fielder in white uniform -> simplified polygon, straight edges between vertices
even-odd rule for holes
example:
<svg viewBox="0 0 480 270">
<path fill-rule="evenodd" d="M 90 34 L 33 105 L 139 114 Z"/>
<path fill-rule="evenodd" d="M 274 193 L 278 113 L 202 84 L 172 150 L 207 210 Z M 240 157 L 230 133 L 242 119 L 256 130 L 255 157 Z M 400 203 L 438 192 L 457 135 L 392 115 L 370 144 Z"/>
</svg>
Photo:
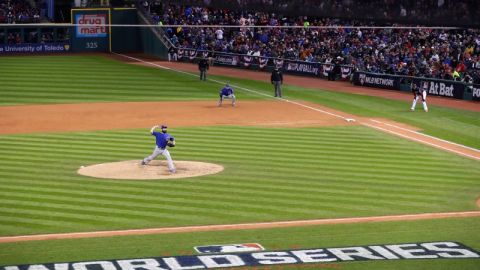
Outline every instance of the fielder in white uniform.
<svg viewBox="0 0 480 270">
<path fill-rule="evenodd" d="M 428 107 L 426 102 L 426 98 L 428 89 L 428 85 L 429 85 L 427 81 L 423 81 L 420 83 L 420 87 L 418 86 L 414 83 L 412 83 L 411 87 L 414 97 L 411 108 L 411 111 L 414 111 L 416 106 L 417 101 L 421 96 L 422 100 L 422 104 L 425 112 L 428 112 Z"/>
</svg>

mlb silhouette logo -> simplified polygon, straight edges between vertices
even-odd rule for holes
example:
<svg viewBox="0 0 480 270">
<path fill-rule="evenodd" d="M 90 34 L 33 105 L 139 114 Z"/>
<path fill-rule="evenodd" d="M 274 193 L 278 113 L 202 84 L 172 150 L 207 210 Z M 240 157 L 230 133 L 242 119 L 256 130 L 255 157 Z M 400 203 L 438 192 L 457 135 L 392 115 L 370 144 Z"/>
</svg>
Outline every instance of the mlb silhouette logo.
<svg viewBox="0 0 480 270">
<path fill-rule="evenodd" d="M 216 253 L 231 253 L 246 252 L 250 252 L 263 251 L 264 249 L 260 244 L 256 243 L 247 243 L 243 244 L 235 244 L 221 245 L 199 246 L 193 248 L 199 253 L 205 254 Z"/>
<path fill-rule="evenodd" d="M 364 85 L 366 77 L 366 75 L 364 74 L 359 74 L 359 78 L 361 85 Z"/>
</svg>

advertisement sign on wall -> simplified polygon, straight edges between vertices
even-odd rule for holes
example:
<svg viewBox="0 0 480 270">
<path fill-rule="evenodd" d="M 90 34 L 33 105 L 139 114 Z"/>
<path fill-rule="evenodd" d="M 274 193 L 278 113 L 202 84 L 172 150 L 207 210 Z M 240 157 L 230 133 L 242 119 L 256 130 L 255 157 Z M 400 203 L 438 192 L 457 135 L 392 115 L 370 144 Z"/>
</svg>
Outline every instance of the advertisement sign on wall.
<svg viewBox="0 0 480 270">
<path fill-rule="evenodd" d="M 472 87 L 471 85 L 472 95 L 472 99 L 476 101 L 480 101 L 480 85 L 473 85 Z"/>
<path fill-rule="evenodd" d="M 0 54 L 10 54 L 19 53 L 24 54 L 47 53 L 65 53 L 71 51 L 71 47 L 69 43 L 50 43 L 46 44 L 6 44 L 0 45 Z"/>
<path fill-rule="evenodd" d="M 71 12 L 72 23 L 75 24 L 75 33 L 72 39 L 72 47 L 75 52 L 106 52 L 111 51 L 111 30 L 109 26 L 110 22 L 110 9 L 104 8 L 100 8 L 96 9 L 72 9 Z"/>
<path fill-rule="evenodd" d="M 383 88 L 395 90 L 400 90 L 400 77 L 395 77 L 390 75 L 384 74 L 375 74 L 369 73 L 357 72 L 354 76 L 354 85 L 366 86 L 370 87 Z"/>
<path fill-rule="evenodd" d="M 79 24 L 76 28 L 76 37 L 81 38 L 103 38 L 107 37 L 107 27 L 105 26 L 108 22 L 107 14 L 75 14 L 75 24 Z"/>
</svg>

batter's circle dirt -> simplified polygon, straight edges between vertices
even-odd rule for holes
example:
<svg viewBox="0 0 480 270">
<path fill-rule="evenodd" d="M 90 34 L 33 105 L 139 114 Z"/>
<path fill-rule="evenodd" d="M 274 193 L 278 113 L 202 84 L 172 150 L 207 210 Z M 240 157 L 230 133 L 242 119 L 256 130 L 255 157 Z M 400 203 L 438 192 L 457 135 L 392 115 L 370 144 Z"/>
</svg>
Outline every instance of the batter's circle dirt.
<svg viewBox="0 0 480 270">
<path fill-rule="evenodd" d="M 215 174 L 224 170 L 223 166 L 217 164 L 193 161 L 175 161 L 176 173 L 169 173 L 166 161 L 154 160 L 147 165 L 141 165 L 138 160 L 130 160 L 128 161 L 105 163 L 82 167 L 77 172 L 78 174 L 97 178 L 100 178 L 122 180 L 159 180 L 166 179 L 187 178 Z"/>
</svg>

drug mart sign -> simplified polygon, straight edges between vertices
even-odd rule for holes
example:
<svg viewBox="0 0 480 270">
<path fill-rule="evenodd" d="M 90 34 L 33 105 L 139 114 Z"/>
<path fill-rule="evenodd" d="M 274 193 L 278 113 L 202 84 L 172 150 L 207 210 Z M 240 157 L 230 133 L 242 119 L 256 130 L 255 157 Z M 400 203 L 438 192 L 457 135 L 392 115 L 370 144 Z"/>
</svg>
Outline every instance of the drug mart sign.
<svg viewBox="0 0 480 270">
<path fill-rule="evenodd" d="M 72 9 L 72 23 L 75 24 L 75 33 L 72 37 L 71 43 L 73 52 L 107 52 L 111 51 L 111 36 L 109 24 L 110 24 L 110 9 L 106 8 L 99 8 L 97 9 Z"/>
<path fill-rule="evenodd" d="M 107 14 L 75 14 L 75 24 L 77 24 L 76 31 L 76 36 L 80 38 L 94 38 L 107 37 L 107 25 L 108 23 Z"/>
<path fill-rule="evenodd" d="M 349 261 L 377 261 L 400 260 L 428 259 L 432 260 L 441 259 L 480 259 L 480 253 L 460 243 L 454 242 L 426 242 L 422 243 L 413 243 L 343 247 L 319 248 L 295 250 L 271 251 L 240 253 L 179 256 L 165 257 L 92 261 L 68 263 L 55 263 L 28 265 L 6 266 L 0 267 L 0 270 L 169 270 L 204 269 L 287 265 L 294 265 L 318 263 L 337 263 Z"/>
</svg>

